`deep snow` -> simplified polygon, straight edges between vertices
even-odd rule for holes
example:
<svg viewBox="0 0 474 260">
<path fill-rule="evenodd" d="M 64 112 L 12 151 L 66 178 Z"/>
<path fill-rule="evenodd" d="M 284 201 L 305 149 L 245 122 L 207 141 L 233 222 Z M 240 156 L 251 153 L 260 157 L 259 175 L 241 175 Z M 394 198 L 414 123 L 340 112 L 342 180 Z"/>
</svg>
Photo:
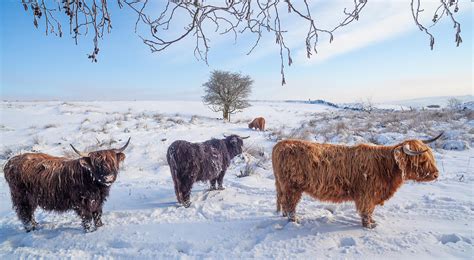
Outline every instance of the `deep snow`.
<svg viewBox="0 0 474 260">
<path fill-rule="evenodd" d="M 305 196 L 298 206 L 297 212 L 301 220 L 300 224 L 289 223 L 275 213 L 275 190 L 270 161 L 265 161 L 262 167 L 257 167 L 254 175 L 242 178 L 236 178 L 245 164 L 242 159 L 236 159 L 228 171 L 224 180 L 225 191 L 207 192 L 208 184 L 199 183 L 193 187 L 191 208 L 177 207 L 171 178 L 165 155 L 167 147 L 175 140 L 201 141 L 231 133 L 252 136 L 244 142 L 247 148 L 261 148 L 268 159 L 274 144 L 268 133 L 247 130 L 247 122 L 255 116 L 265 116 L 270 131 L 284 126 L 289 128 L 301 126 L 301 122 L 309 120 L 314 112 L 334 111 L 334 108 L 322 105 L 274 102 L 257 102 L 250 108 L 232 118 L 233 123 L 224 123 L 216 118 L 221 116 L 212 112 L 199 102 L 142 101 L 134 102 L 1 102 L 1 131 L 0 162 L 3 166 L 9 156 L 28 151 L 37 151 L 59 156 L 71 154 L 69 142 L 81 150 L 100 142 L 103 148 L 120 146 L 130 135 L 133 141 L 125 152 L 126 158 L 116 183 L 112 185 L 111 194 L 105 205 L 103 220 L 105 225 L 95 232 L 84 234 L 79 219 L 73 213 L 59 214 L 37 210 L 36 218 L 40 225 L 39 231 L 25 233 L 11 208 L 9 189 L 2 173 L 0 176 L 0 259 L 39 257 L 54 258 L 72 257 L 77 258 L 224 258 L 228 259 L 241 258 L 329 258 L 334 259 L 357 258 L 473 258 L 473 207 L 474 157 L 472 150 L 452 151 L 437 149 L 435 154 L 441 174 L 437 182 L 425 183 L 408 182 L 382 207 L 376 207 L 375 217 L 379 225 L 373 230 L 364 229 L 352 203 L 336 204 L 322 203 Z"/>
</svg>

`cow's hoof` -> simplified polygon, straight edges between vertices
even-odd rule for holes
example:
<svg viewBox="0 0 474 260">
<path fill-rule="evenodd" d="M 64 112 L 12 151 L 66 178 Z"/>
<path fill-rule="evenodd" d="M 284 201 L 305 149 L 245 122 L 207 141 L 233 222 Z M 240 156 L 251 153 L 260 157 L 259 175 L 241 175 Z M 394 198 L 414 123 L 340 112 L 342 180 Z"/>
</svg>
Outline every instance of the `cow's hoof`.
<svg viewBox="0 0 474 260">
<path fill-rule="evenodd" d="M 297 214 L 291 213 L 289 213 L 288 216 L 288 221 L 290 222 L 299 223 L 299 221 L 296 215 Z"/>
<path fill-rule="evenodd" d="M 189 201 L 187 201 L 182 204 L 184 208 L 189 208 L 191 204 L 191 202 Z"/>
<path fill-rule="evenodd" d="M 299 224 L 300 222 L 298 218 L 288 218 L 288 222 L 291 223 Z"/>
<path fill-rule="evenodd" d="M 86 233 L 90 233 L 93 232 L 97 230 L 97 227 L 93 226 L 95 227 L 90 226 L 92 227 L 84 228 L 84 232 Z"/>
<path fill-rule="evenodd" d="M 98 228 L 98 227 L 102 227 L 103 225 L 102 221 L 101 221 L 97 223 L 95 223 L 95 227 Z"/>
<path fill-rule="evenodd" d="M 28 233 L 32 231 L 35 231 L 36 229 L 36 227 L 26 228 L 25 226 L 25 230 L 27 234 Z"/>
<path fill-rule="evenodd" d="M 226 189 L 222 186 L 221 186 L 216 189 L 220 190 L 224 190 Z"/>
<path fill-rule="evenodd" d="M 210 191 L 218 190 L 214 187 L 211 187 L 207 190 Z"/>
<path fill-rule="evenodd" d="M 375 222 L 371 222 L 373 223 L 369 223 L 363 224 L 364 228 L 371 229 L 375 228 L 377 225 Z"/>
<path fill-rule="evenodd" d="M 37 230 L 37 224 L 35 221 L 34 223 L 28 224 L 24 226 L 25 230 L 27 233 L 33 231 Z"/>
</svg>

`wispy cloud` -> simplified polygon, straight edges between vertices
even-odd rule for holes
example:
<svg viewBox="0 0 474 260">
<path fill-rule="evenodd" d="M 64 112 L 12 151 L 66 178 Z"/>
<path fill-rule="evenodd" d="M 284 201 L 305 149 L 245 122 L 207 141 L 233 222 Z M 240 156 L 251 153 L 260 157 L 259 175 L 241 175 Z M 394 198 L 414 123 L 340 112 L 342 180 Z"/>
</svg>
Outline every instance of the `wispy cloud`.
<svg viewBox="0 0 474 260">
<path fill-rule="evenodd" d="M 304 40 L 307 32 L 308 25 L 299 19 L 287 19 L 288 23 L 286 27 L 289 29 L 285 36 L 286 43 L 291 50 L 294 61 L 298 64 L 312 65 L 320 63 L 337 56 L 380 42 L 397 37 L 408 32 L 418 30 L 413 20 L 410 7 L 409 2 L 405 1 L 370 1 L 362 12 L 359 20 L 335 32 L 335 37 L 333 42 L 329 43 L 327 35 L 322 34 L 317 48 L 319 54 L 313 54 L 309 60 L 306 56 L 306 48 L 304 44 Z M 318 17 L 317 22 L 323 28 L 330 28 L 335 25 L 341 20 L 343 15 L 342 10 L 345 8 L 351 8 L 352 1 L 340 1 L 315 2 L 312 6 L 314 17 Z M 259 47 L 251 55 L 232 60 L 231 66 L 242 66 L 253 62 L 257 62 L 270 55 L 278 55 L 278 48 L 275 44 L 275 40 L 273 35 L 269 34 L 261 42 Z M 422 18 L 428 22 L 431 17 L 427 14 L 432 14 L 434 9 L 439 5 L 439 1 L 429 0 L 423 2 L 426 16 Z M 460 8 L 461 12 L 470 11 L 472 5 L 466 2 L 460 4 Z"/>
</svg>

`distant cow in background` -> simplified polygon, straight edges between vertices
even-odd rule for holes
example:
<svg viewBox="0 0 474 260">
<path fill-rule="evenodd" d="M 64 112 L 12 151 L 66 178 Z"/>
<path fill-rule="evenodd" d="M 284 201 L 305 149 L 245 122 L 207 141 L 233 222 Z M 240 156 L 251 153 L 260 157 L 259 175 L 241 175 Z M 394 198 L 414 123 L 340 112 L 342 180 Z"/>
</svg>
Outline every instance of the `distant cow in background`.
<svg viewBox="0 0 474 260">
<path fill-rule="evenodd" d="M 219 190 L 223 190 L 223 179 L 227 169 L 232 159 L 236 156 L 242 153 L 243 140 L 249 137 L 241 137 L 237 135 L 231 135 L 221 139 L 213 139 L 200 143 L 192 143 L 181 140 L 177 140 L 170 145 L 167 152 L 167 160 L 170 167 L 171 173 L 173 179 L 176 196 L 179 203 L 186 207 L 190 207 L 190 195 L 193 184 L 197 181 L 210 181 L 210 190 L 216 190 L 216 181 Z"/>
<path fill-rule="evenodd" d="M 256 129 L 261 131 L 265 131 L 265 119 L 262 117 L 256 117 L 252 122 L 248 124 L 248 128 L 253 129 L 255 128 Z"/>
<path fill-rule="evenodd" d="M 431 181 L 437 179 L 439 174 L 433 154 L 427 144 L 438 139 L 441 135 L 435 138 L 423 141 L 417 140 L 408 140 L 393 146 L 380 146 L 363 144 L 355 146 L 350 146 L 314 143 L 300 140 L 287 140 L 277 143 L 273 149 L 272 159 L 277 195 L 277 211 L 283 210 L 283 215 L 288 217 L 290 221 L 296 221 L 295 210 L 303 192 L 319 200 L 338 203 L 346 201 L 355 201 L 356 208 L 361 216 L 363 227 L 373 228 L 377 225 L 371 217 L 376 205 L 381 205 L 392 196 L 405 180 L 424 181 Z"/>
<path fill-rule="evenodd" d="M 119 163 L 125 159 L 123 152 L 129 144 L 130 138 L 122 148 L 81 153 L 71 145 L 72 149 L 82 157 L 74 160 L 61 157 L 56 157 L 41 153 L 27 153 L 13 157 L 6 164 L 4 168 L 5 178 L 10 188 L 12 203 L 18 217 L 22 222 L 27 232 L 37 229 L 37 223 L 34 218 L 34 211 L 38 206 L 46 210 L 61 212 L 73 210 L 81 217 L 83 227 L 86 232 L 93 231 L 103 225 L 101 218 L 103 204 L 108 196 L 111 184 L 116 180 L 119 168 Z"/>
</svg>

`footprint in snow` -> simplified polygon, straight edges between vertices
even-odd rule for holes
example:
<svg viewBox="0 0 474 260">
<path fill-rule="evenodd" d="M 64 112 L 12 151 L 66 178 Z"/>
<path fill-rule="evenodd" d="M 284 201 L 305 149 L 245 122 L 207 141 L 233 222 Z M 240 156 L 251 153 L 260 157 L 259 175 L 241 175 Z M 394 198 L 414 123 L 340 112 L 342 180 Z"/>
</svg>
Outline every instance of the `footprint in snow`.
<svg viewBox="0 0 474 260">
<path fill-rule="evenodd" d="M 349 247 L 354 246 L 356 245 L 356 241 L 351 237 L 343 237 L 345 238 L 341 238 L 340 243 L 340 247 Z"/>
<path fill-rule="evenodd" d="M 176 243 L 175 248 L 178 252 L 186 254 L 188 255 L 192 248 L 192 245 L 190 243 L 183 241 L 181 241 Z"/>
<path fill-rule="evenodd" d="M 463 237 L 453 233 L 454 234 L 444 234 L 438 239 L 442 244 L 455 243 L 462 241 L 463 241 L 469 244 L 472 244 L 471 240 L 467 238 Z"/>
</svg>

